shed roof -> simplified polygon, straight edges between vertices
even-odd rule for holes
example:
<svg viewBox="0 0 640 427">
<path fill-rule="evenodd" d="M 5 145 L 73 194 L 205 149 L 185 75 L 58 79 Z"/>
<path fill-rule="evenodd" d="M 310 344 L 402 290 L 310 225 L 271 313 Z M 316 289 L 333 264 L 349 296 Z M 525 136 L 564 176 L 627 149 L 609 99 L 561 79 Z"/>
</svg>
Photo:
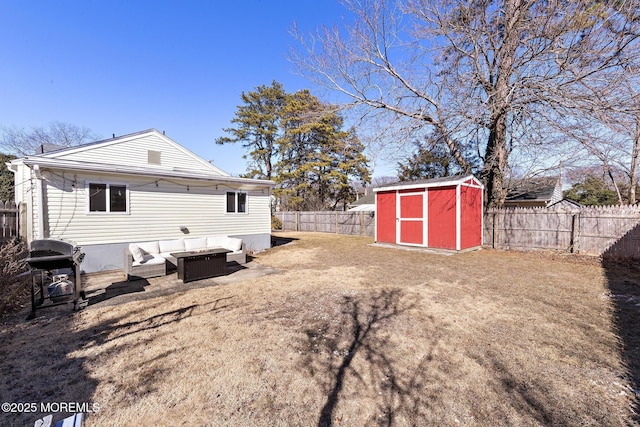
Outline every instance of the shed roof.
<svg viewBox="0 0 640 427">
<path fill-rule="evenodd" d="M 482 188 L 485 188 L 480 181 L 472 175 L 457 175 L 453 176 L 434 178 L 429 179 L 400 182 L 386 185 L 382 187 L 374 188 L 373 191 L 375 192 L 391 190 L 408 189 L 431 187 L 436 187 L 453 186 L 462 184 L 471 179 L 473 180 L 475 184 Z"/>
</svg>

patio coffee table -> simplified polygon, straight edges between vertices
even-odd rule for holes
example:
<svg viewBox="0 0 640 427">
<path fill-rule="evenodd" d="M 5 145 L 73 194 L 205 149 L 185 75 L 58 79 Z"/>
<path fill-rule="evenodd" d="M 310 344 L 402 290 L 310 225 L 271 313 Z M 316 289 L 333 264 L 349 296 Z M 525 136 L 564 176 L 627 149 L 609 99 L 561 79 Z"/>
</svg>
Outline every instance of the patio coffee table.
<svg viewBox="0 0 640 427">
<path fill-rule="evenodd" d="M 198 251 L 187 251 L 171 253 L 177 260 L 177 272 L 178 276 L 184 283 L 207 278 L 223 275 L 227 274 L 227 263 L 226 254 L 232 251 L 222 248 L 211 249 Z"/>
</svg>

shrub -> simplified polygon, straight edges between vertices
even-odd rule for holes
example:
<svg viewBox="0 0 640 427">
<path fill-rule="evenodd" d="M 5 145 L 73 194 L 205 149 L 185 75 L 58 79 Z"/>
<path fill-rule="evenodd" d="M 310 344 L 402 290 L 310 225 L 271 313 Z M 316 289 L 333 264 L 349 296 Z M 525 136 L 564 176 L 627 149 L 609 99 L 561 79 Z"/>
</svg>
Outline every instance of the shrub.
<svg viewBox="0 0 640 427">
<path fill-rule="evenodd" d="M 26 262 L 27 245 L 22 241 L 15 238 L 0 246 L 0 315 L 6 311 L 11 311 L 21 307 L 28 301 L 29 297 L 28 286 L 26 286 L 30 278 L 24 274 L 28 269 Z"/>
<path fill-rule="evenodd" d="M 282 230 L 282 223 L 280 219 L 277 216 L 273 215 L 271 217 L 271 226 L 272 230 Z"/>
</svg>

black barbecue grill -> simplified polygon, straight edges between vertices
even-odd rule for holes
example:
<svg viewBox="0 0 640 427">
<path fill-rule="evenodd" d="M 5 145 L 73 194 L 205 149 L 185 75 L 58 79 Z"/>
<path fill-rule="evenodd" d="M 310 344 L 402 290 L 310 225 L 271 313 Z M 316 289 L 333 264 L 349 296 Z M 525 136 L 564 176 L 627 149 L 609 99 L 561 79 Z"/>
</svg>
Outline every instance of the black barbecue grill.
<svg viewBox="0 0 640 427">
<path fill-rule="evenodd" d="M 43 308 L 66 303 L 73 301 L 75 311 L 87 306 L 87 302 L 82 286 L 80 272 L 80 265 L 84 257 L 79 247 L 70 242 L 53 239 L 33 240 L 30 245 L 30 252 L 26 262 L 30 265 L 31 275 L 31 296 L 32 310 L 29 318 L 35 318 L 37 305 Z"/>
</svg>

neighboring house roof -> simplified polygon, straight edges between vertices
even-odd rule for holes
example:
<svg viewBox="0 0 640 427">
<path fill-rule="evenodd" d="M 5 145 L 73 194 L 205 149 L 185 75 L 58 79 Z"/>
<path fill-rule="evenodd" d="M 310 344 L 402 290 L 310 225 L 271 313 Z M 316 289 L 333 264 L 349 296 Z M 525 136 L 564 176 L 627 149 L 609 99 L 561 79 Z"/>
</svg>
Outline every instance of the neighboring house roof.
<svg viewBox="0 0 640 427">
<path fill-rule="evenodd" d="M 361 197 L 356 201 L 349 204 L 349 206 L 355 207 L 356 206 L 371 204 L 375 204 L 375 196 L 374 192 L 369 194 Z"/>
<path fill-rule="evenodd" d="M 360 197 L 357 201 L 353 202 L 348 205 L 350 211 L 375 211 L 375 193 L 370 193 L 370 194 Z"/>
<path fill-rule="evenodd" d="M 584 208 L 584 205 L 577 202 L 569 199 L 564 198 L 557 202 L 551 204 L 547 206 L 548 209 L 559 210 L 563 210 L 578 211 Z"/>
<path fill-rule="evenodd" d="M 390 190 L 405 189 L 413 189 L 431 187 L 455 186 L 466 182 L 472 180 L 474 184 L 483 188 L 484 188 L 481 182 L 472 175 L 457 175 L 453 176 L 443 177 L 422 180 L 418 180 L 399 182 L 391 184 L 388 184 L 382 187 L 374 188 L 374 192 Z"/>
<path fill-rule="evenodd" d="M 562 200 L 562 187 L 560 177 L 539 177 L 512 181 L 509 186 L 509 190 L 505 200 L 505 205 L 524 205 L 543 204 L 547 206 Z"/>
<path fill-rule="evenodd" d="M 355 212 L 362 211 L 366 212 L 375 211 L 375 204 L 363 204 L 348 209 L 349 212 Z"/>
</svg>

